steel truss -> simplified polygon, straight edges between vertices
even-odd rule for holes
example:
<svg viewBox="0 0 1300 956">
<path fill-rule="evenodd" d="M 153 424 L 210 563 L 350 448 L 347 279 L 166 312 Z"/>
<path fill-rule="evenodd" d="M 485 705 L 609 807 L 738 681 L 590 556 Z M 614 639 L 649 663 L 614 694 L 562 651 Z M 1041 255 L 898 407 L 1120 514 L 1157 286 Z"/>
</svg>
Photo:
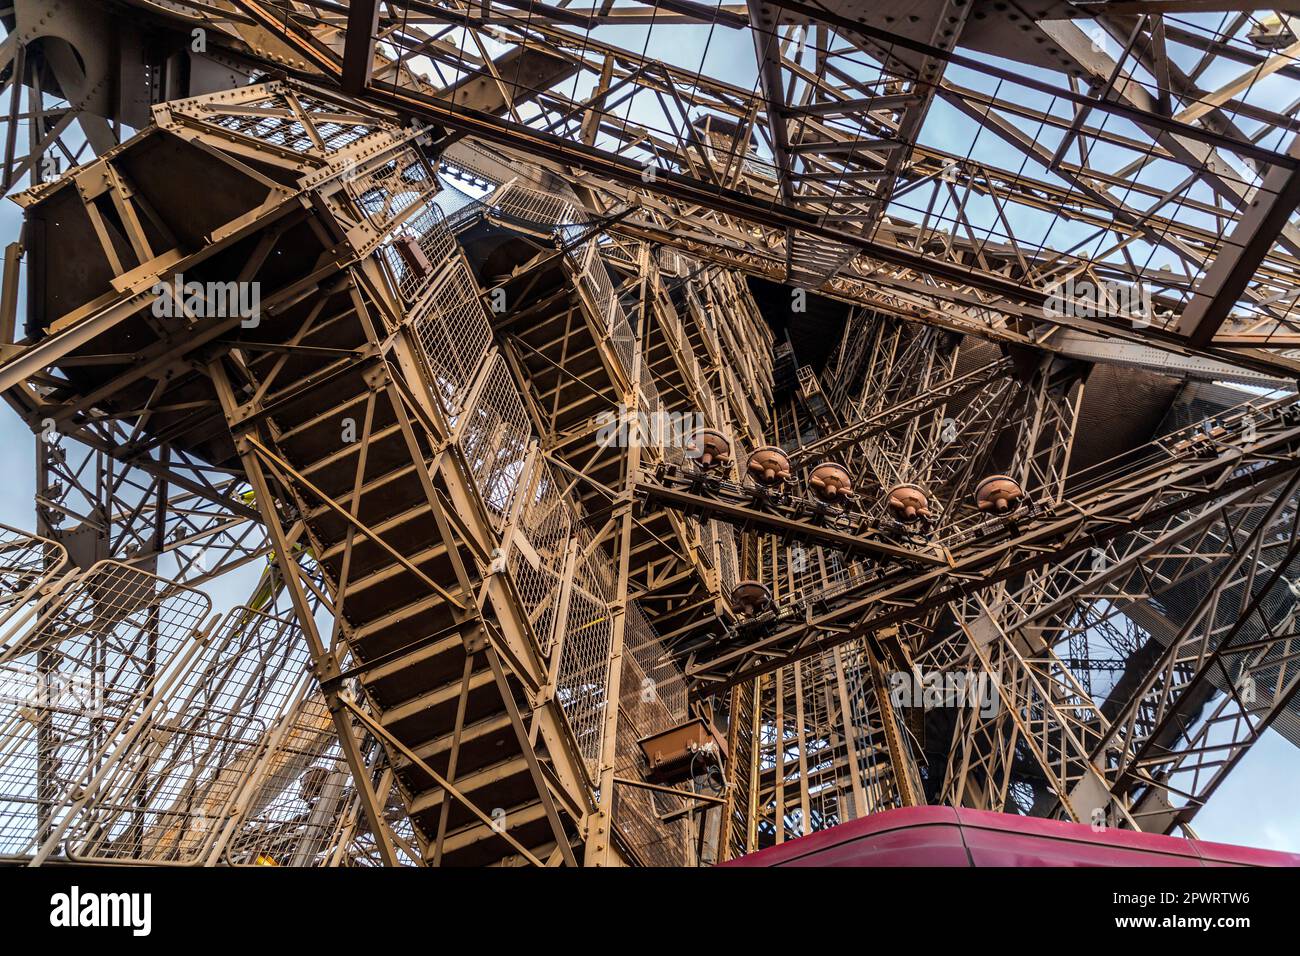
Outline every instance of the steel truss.
<svg viewBox="0 0 1300 956">
<path fill-rule="evenodd" d="M 1292 398 L 1254 403 L 1085 471 L 1070 465 L 1092 360 L 1267 385 L 1294 376 L 1297 161 L 1294 110 L 1264 109 L 1250 91 L 1269 77 L 1296 79 L 1294 39 L 1254 53 L 1246 13 L 1210 28 L 1175 12 L 1023 19 L 1025 72 L 994 64 L 1009 51 L 975 5 L 923 4 L 910 28 L 794 2 L 575 9 L 527 2 L 140 5 L 115 60 L 94 54 L 104 8 L 83 0 L 54 16 L 46 0 L 21 0 L 7 16 L 5 190 L 19 186 L 28 226 L 5 258 L 0 389 L 38 438 L 37 536 L 5 531 L 0 667 L 20 689 L 0 704 L 0 854 L 17 861 L 352 865 L 706 863 L 886 808 L 938 801 L 1152 830 L 1185 827 L 1250 745 L 1292 705 L 1299 418 Z M 854 308 L 826 369 L 799 368 L 792 392 L 776 381 L 773 334 L 746 278 L 808 287 Z M 753 88 L 617 45 L 606 26 L 747 33 L 757 65 Z M 794 486 L 777 493 L 698 470 L 665 421 L 724 432 L 738 462 L 771 443 L 790 453 Z M 1003 705 L 992 717 L 969 707 L 942 721 L 890 693 L 898 674 L 988 675 Z M 697 716 L 726 729 L 722 783 L 711 755 L 673 785 L 658 784 L 642 742 Z M 1021 170 L 920 142 L 933 103 L 942 102 L 1026 158 Z M 260 284 L 259 323 L 199 301 L 158 313 L 156 286 L 186 277 Z M 810 468 L 832 458 L 849 467 L 861 504 L 833 513 L 802 493 Z M 1012 475 L 1026 499 L 1007 517 L 977 512 L 971 487 L 994 469 Z M 937 516 L 920 530 L 889 521 L 883 493 L 902 482 L 924 488 Z M 215 617 L 203 586 L 259 571 L 246 604 Z M 744 578 L 769 586 L 776 606 L 751 621 L 729 599 Z M 1086 285 L 1149 291 L 1143 312 L 1069 291 Z M 91 280 L 60 271 L 58 243 L 84 246 Z M 92 708 L 49 693 L 79 680 L 100 696 Z M 28 269 L 27 330 L 16 330 L 19 266 Z M 1226 62 L 1240 69 L 1215 91 L 1198 79 Z M 201 182 L 212 195 L 179 197 L 167 184 Z M 1038 238 L 1068 223 L 1063 249 Z"/>
<path fill-rule="evenodd" d="M 835 9 L 792 2 L 736 8 L 677 2 L 668 7 L 571 12 L 529 2 L 481 9 L 460 4 L 358 4 L 355 17 L 326 4 L 221 3 L 148 12 L 153 30 L 171 38 L 172 59 L 146 66 L 164 99 L 185 58 L 228 82 L 257 69 L 290 70 L 319 81 L 341 83 L 351 41 L 349 91 L 410 111 L 461 135 L 466 132 L 595 174 L 608 208 L 639 196 L 642 208 L 618 228 L 772 278 L 803 282 L 887 312 L 1011 341 L 1088 349 L 1106 337 L 1293 375 L 1285 350 L 1295 346 L 1287 287 L 1298 240 L 1285 218 L 1295 188 L 1291 114 L 1260 107 L 1249 94 L 1268 79 L 1297 76 L 1291 46 L 1257 53 L 1245 36 L 1254 22 L 1245 13 L 1211 28 L 1168 12 L 1078 19 L 1081 10 L 1021 24 L 1031 35 L 1008 51 L 966 6 L 927 4 L 906 32 L 876 16 L 848 19 Z M 619 24 L 652 23 L 661 31 L 749 32 L 760 67 L 754 88 L 652 58 L 592 33 Z M 45 0 L 15 6 L 13 40 L 6 49 L 13 89 L 80 89 L 64 61 L 91 48 L 99 7 L 86 2 L 60 17 L 62 44 L 28 45 Z M 140 104 L 112 106 L 87 78 L 88 94 L 64 111 L 12 108 L 10 125 L 33 130 L 25 160 L 9 138 L 7 182 L 13 183 L 53 146 L 75 117 L 97 153 L 111 146 L 117 122 L 142 123 Z M 936 100 L 952 106 L 1023 154 L 1038 174 L 919 145 L 918 134 Z M 1125 310 L 1103 307 L 1094 315 L 1044 316 L 1043 305 L 1065 280 L 1150 285 L 1157 306 L 1135 327 Z M 1021 214 L 1066 218 L 1092 232 L 1065 252 L 1049 250 L 1016 235 L 1011 223 Z M 954 50 L 965 30 L 975 50 L 1020 57 L 1060 78 L 1042 82 Z M 943 76 L 955 62 L 997 89 L 967 88 Z M 1196 84 L 1212 65 L 1240 66 L 1217 91 Z M 1147 248 L 1160 250 L 1176 266 L 1166 273 L 1142 261 Z M 1109 149 L 1125 157 L 1118 171 L 1089 163 Z M 1175 55 L 1191 51 L 1201 58 L 1194 76 L 1182 73 Z M 86 73 L 106 78 L 113 67 L 92 55 Z M 181 42 L 196 28 L 203 31 L 202 53 Z M 1068 329 L 1094 334 L 1082 343 L 1060 333 Z M 1031 96 L 1050 99 L 1047 109 L 1023 105 Z M 1157 167 L 1171 171 L 1159 184 L 1148 174 Z M 1228 319 L 1233 302 L 1247 313 Z"/>
<path fill-rule="evenodd" d="M 1169 437 L 1151 449 L 1150 474 L 1172 473 L 1177 456 L 1190 471 L 1218 461 L 1211 506 L 1186 483 L 1153 493 L 1130 518 L 1096 524 L 1140 529 L 1084 548 L 1076 535 L 1101 515 L 1090 510 L 1094 494 L 1114 500 L 1136 477 L 1125 472 L 1064 498 L 1070 446 L 1082 391 L 1079 370 L 1056 372 L 1048 365 L 1037 376 L 1019 433 L 1019 479 L 1027 489 L 1041 489 L 1044 515 L 1059 508 L 1073 511 L 1080 525 L 1064 533 L 1074 555 L 1052 563 L 1033 561 L 1035 518 L 1017 523 L 1016 533 L 1027 533 L 1021 552 L 1001 552 L 982 572 L 959 578 L 956 604 L 941 590 L 938 614 L 923 600 L 912 603 L 870 571 L 840 570 L 827 596 L 813 587 L 793 591 L 787 611 L 776 614 L 767 633 L 739 630 L 731 640 L 698 652 L 709 660 L 688 665 L 687 676 L 733 686 L 731 704 L 749 715 L 772 683 L 804 682 L 811 662 L 836 660 L 865 631 L 855 624 L 874 611 L 878 622 L 867 631 L 881 660 L 959 673 L 970 668 L 996 677 L 1003 706 L 991 720 L 970 709 L 961 716 L 937 798 L 982 807 L 1051 813 L 1086 822 L 1157 829 L 1186 825 L 1230 767 L 1294 696 L 1289 669 L 1291 626 L 1269 624 L 1266 641 L 1241 642 L 1242 674 L 1252 702 L 1244 707 L 1222 667 L 1211 668 L 1221 633 L 1244 613 L 1266 622 L 1242 597 L 1257 593 L 1260 609 L 1270 601 L 1243 580 L 1243 567 L 1271 569 L 1290 561 L 1291 526 L 1260 519 L 1263 511 L 1294 478 L 1294 461 L 1265 453 L 1278 470 L 1266 477 L 1232 439 L 1258 440 L 1262 414 L 1295 415 L 1289 403 L 1266 412 L 1248 405 L 1224 419 Z M 1127 699 L 1130 714 L 1143 714 L 1156 691 L 1104 700 L 1082 686 L 1076 674 L 1107 663 L 1077 637 L 1095 632 L 1098 616 L 1137 615 L 1158 592 L 1133 582 L 1133 563 L 1115 565 L 1115 555 L 1146 546 L 1165 563 L 1162 580 L 1184 586 L 1195 566 L 1235 600 L 1222 606 L 1223 624 L 1189 622 L 1183 661 L 1171 649 L 1146 675 L 1146 688 L 1171 687 L 1159 714 L 1118 745 L 1109 720 Z M 750 799 L 749 831 L 732 831 L 735 852 L 857 815 L 848 794 L 854 786 L 860 808 L 864 781 L 850 770 L 831 788 L 808 764 L 811 754 L 849 751 L 840 766 L 858 767 L 864 731 L 841 717 L 834 731 L 810 744 L 804 708 L 820 695 L 803 687 L 801 708 L 775 702 L 750 731 L 759 767 L 779 767 L 781 787 L 765 790 L 766 769 L 732 784 Z M 1052 607 L 1036 608 L 1073 585 L 1073 625 L 1052 633 Z M 809 814 L 808 799 L 829 793 L 842 816 Z M 934 639 L 947 607 L 961 626 L 953 637 Z M 1008 591 L 1002 571 L 1013 564 L 1025 577 L 1019 591 Z M 1204 723 L 1201 711 L 1215 684 L 1227 692 Z M 1287 580 L 1279 569 L 1269 582 L 1275 608 L 1290 605 L 1277 595 Z M 1139 752 L 1165 772 L 1139 777 Z M 1120 573 L 1127 568 L 1113 594 L 1097 586 Z M 841 618 L 836 605 L 870 594 Z M 1164 750 L 1147 735 L 1163 720 Z M 867 762 L 875 776 L 900 758 Z M 1293 525 L 1295 512 L 1277 504 L 1273 513 Z M 725 678 L 716 671 L 718 659 L 740 671 Z M 1053 654 L 1053 644 L 1074 654 L 1068 665 Z M 1127 667 L 1141 669 L 1151 658 L 1134 654 Z M 752 827 L 766 813 L 785 821 Z M 957 532 L 955 540 L 975 543 L 979 534 Z M 1157 506 L 1170 497 L 1179 503 L 1172 513 Z M 1181 696 L 1187 687 L 1203 689 L 1199 698 Z M 950 548 L 956 569 L 963 564 L 959 548 Z M 746 743 L 742 723 L 734 743 Z M 772 639 L 795 638 L 784 647 Z M 1266 542 L 1274 557 L 1262 558 Z"/>
</svg>

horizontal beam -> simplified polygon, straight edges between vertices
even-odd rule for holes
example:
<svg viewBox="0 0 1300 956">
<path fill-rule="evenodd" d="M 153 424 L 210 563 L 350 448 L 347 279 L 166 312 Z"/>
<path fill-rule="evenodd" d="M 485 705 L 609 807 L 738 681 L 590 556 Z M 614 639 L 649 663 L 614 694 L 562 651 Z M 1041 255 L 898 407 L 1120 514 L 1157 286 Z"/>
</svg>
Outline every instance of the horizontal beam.
<svg viewBox="0 0 1300 956">
<path fill-rule="evenodd" d="M 1243 418 L 1211 446 L 1219 453 L 1212 458 L 1198 457 L 1193 447 L 1169 446 L 1165 459 L 1073 498 L 1067 506 L 1011 528 L 1000 522 L 987 522 L 989 529 L 945 542 L 953 556 L 949 566 L 921 572 L 891 569 L 823 602 L 833 605 L 818 614 L 795 614 L 793 623 L 739 644 L 695 649 L 714 652 L 712 657 L 698 657 L 686 665 L 686 675 L 703 693 L 712 694 L 849 641 L 867 636 L 890 624 L 913 620 L 928 611 L 1044 566 L 1087 551 L 1119 537 L 1206 505 L 1217 510 L 1231 493 L 1295 473 L 1300 467 L 1300 431 L 1293 404 L 1278 403 L 1252 443 Z M 815 595 L 808 600 L 810 609 L 819 602 Z"/>
<path fill-rule="evenodd" d="M 644 480 L 634 486 L 634 496 L 646 503 L 692 515 L 705 515 L 745 529 L 759 529 L 787 540 L 801 540 L 831 548 L 848 554 L 867 555 L 913 565 L 945 566 L 947 561 L 932 551 L 921 551 L 898 546 L 867 534 L 856 534 L 719 499 Z"/>
</svg>

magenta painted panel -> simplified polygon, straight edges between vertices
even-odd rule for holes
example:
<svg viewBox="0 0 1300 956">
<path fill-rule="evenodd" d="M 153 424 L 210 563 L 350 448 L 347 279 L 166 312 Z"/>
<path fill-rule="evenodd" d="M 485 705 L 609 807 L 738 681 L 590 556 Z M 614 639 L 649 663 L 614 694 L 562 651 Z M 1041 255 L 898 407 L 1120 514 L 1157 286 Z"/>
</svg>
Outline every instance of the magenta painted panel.
<svg viewBox="0 0 1300 956">
<path fill-rule="evenodd" d="M 914 866 L 944 866 L 967 867 L 970 863 L 960 828 L 956 824 L 935 824 L 923 824 L 879 832 L 871 836 L 846 841 L 824 850 L 793 857 L 780 864 L 784 866 L 887 867 Z"/>
<path fill-rule="evenodd" d="M 1202 860 L 1188 840 L 1163 835 L 1115 829 L 1094 830 L 1091 826 L 1061 821 L 959 808 L 958 813 L 964 837 L 976 866 L 1021 866 L 1044 865 L 1067 866 L 1199 866 Z"/>
<path fill-rule="evenodd" d="M 720 865 L 727 866 L 771 866 L 782 865 L 787 861 L 813 852 L 828 851 L 846 842 L 872 838 L 878 833 L 928 825 L 946 824 L 957 831 L 957 814 L 952 808 L 927 806 L 901 809 L 873 815 L 768 848 Z"/>
<path fill-rule="evenodd" d="M 1188 842 L 1203 860 L 1205 865 L 1239 865 L 1300 867 L 1300 854 L 1282 852 L 1242 846 L 1194 840 Z"/>
<path fill-rule="evenodd" d="M 1085 840 L 1053 838 L 1032 834 L 1018 835 L 1008 831 L 962 826 L 962 833 L 975 867 L 1025 867 L 1048 866 L 1060 867 L 1167 866 L 1200 867 L 1202 862 L 1195 854 L 1154 852 L 1150 850 L 1125 846 L 1118 841 L 1110 844 Z"/>
<path fill-rule="evenodd" d="M 776 846 L 721 865 L 749 867 L 782 866 L 981 866 L 1300 866 L 1300 855 L 1123 830 L 1095 830 L 1087 825 L 983 811 L 919 806 L 876 814 Z"/>
</svg>

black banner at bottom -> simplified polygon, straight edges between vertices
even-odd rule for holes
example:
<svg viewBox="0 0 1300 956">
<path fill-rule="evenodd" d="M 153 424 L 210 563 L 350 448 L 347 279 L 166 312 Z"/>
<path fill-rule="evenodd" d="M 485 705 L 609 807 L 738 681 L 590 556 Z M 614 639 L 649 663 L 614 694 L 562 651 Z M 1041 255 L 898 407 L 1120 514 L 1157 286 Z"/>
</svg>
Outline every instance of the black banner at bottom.
<svg viewBox="0 0 1300 956">
<path fill-rule="evenodd" d="M 52 865 L 38 869 L 0 868 L 0 925 L 9 941 L 47 935 L 132 948 L 193 943 L 205 947 L 275 943 L 317 944 L 376 943 L 399 933 L 459 944 L 478 937 L 495 948 L 508 940 L 549 944 L 571 932 L 595 946 L 599 940 L 699 943 L 701 930 L 731 944 L 748 937 L 760 944 L 808 932 L 823 946 L 827 935 L 861 941 L 864 928 L 888 925 L 931 939 L 977 942 L 1042 931 L 1047 939 L 1089 938 L 1100 932 L 1127 934 L 1196 933 L 1222 942 L 1254 929 L 1275 933 L 1293 924 L 1298 871 L 1279 869 L 854 869 L 774 868 L 739 870 L 353 870 L 109 868 Z"/>
</svg>

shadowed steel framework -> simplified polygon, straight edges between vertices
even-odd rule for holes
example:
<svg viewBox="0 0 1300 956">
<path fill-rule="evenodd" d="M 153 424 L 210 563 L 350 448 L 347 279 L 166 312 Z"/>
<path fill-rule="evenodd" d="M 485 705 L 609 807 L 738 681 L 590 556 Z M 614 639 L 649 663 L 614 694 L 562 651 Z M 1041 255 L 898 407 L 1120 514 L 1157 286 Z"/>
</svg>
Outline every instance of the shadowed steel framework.
<svg viewBox="0 0 1300 956">
<path fill-rule="evenodd" d="M 23 217 L 5 252 L 0 309 L 0 392 L 35 437 L 35 527 L 0 529 L 0 861 L 179 865 L 709 865 L 887 809 L 939 805 L 1181 834 L 1249 748 L 1270 728 L 1299 745 L 1296 614 L 1300 583 L 1300 404 L 1296 404 L 1300 29 L 1288 10 L 1245 12 L 1236 4 L 796 3 L 323 2 L 19 0 L 5 13 L 2 183 Z"/>
</svg>

